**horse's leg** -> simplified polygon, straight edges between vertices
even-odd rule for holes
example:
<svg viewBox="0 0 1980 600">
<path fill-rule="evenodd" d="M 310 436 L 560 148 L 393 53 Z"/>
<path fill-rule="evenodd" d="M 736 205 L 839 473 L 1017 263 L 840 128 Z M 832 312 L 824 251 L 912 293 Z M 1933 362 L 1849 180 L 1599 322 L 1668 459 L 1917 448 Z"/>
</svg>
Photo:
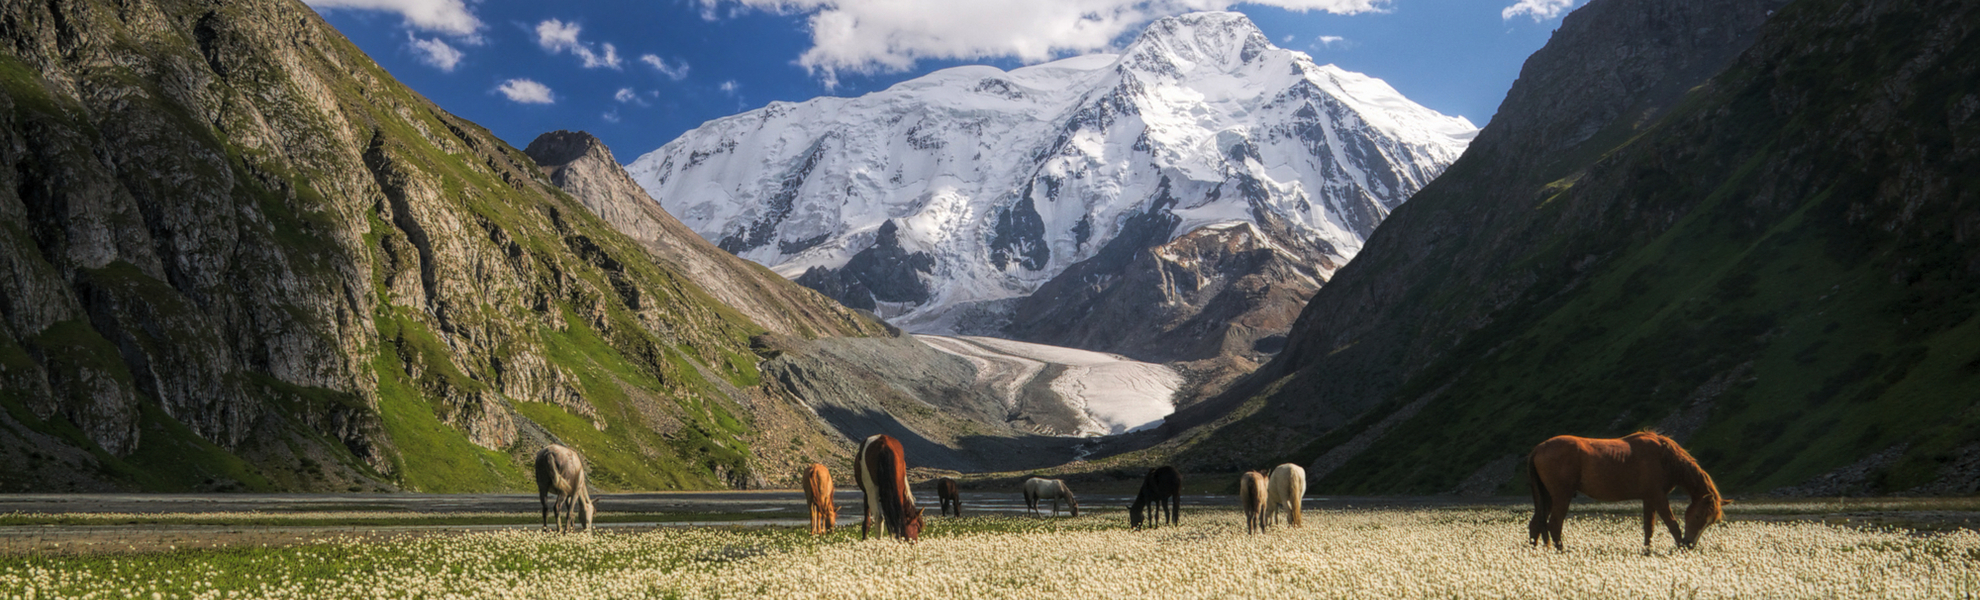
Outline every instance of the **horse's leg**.
<svg viewBox="0 0 1980 600">
<path fill-rule="evenodd" d="M 1682 545 L 1683 541 L 1681 528 L 1679 523 L 1675 518 L 1671 507 L 1667 498 L 1663 498 L 1660 503 L 1658 514 L 1673 537 L 1674 544 Z M 1646 539 L 1646 546 L 1649 544 Z"/>
<path fill-rule="evenodd" d="M 539 490 L 539 500 L 542 511 L 542 527 L 545 531 L 549 529 L 549 522 L 551 507 L 547 490 Z"/>
<path fill-rule="evenodd" d="M 1564 550 L 1562 535 L 1565 520 L 1574 491 L 1574 486 L 1561 486 L 1566 489 L 1552 489 L 1552 499 L 1548 521 L 1548 533 L 1554 546 L 1557 551 Z"/>
<path fill-rule="evenodd" d="M 1653 500 L 1645 500 L 1643 507 L 1642 523 L 1644 535 L 1644 551 L 1646 555 L 1650 552 L 1651 542 L 1654 531 L 1655 520 L 1654 516 L 1657 509 Z"/>
</svg>

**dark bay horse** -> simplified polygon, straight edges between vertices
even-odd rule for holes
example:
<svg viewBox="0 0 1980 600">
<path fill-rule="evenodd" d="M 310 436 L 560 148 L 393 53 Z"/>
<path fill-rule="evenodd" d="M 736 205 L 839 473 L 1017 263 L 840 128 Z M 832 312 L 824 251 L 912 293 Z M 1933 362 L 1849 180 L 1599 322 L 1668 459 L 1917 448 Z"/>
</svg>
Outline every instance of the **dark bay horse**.
<svg viewBox="0 0 1980 600">
<path fill-rule="evenodd" d="M 1158 527 L 1165 513 L 1171 525 L 1178 524 L 1182 482 L 1178 470 L 1172 466 L 1162 466 L 1150 470 L 1146 475 L 1142 486 L 1130 507 L 1130 520 L 1132 528 L 1140 528 L 1144 520 L 1144 511 L 1150 503 L 1155 504 L 1151 527 Z"/>
<path fill-rule="evenodd" d="M 937 480 L 935 485 L 939 503 L 941 514 L 947 516 L 953 511 L 953 516 L 960 517 L 962 511 L 958 484 L 954 479 L 945 477 Z"/>
<path fill-rule="evenodd" d="M 861 540 L 866 538 L 874 520 L 878 518 L 889 534 L 905 541 L 916 541 L 923 525 L 922 510 L 915 506 L 906 479 L 904 452 L 898 440 L 888 435 L 874 435 L 865 440 L 855 457 L 855 478 L 865 497 L 864 503 L 865 513 L 862 523 Z"/>
<path fill-rule="evenodd" d="M 1530 484 L 1536 511 L 1529 525 L 1530 542 L 1536 546 L 1549 540 L 1557 550 L 1563 549 L 1561 534 L 1569 503 L 1577 491 L 1600 501 L 1640 500 L 1644 502 L 1643 523 L 1646 552 L 1653 538 L 1655 519 L 1660 516 L 1679 548 L 1693 548 L 1704 528 L 1721 520 L 1723 501 L 1710 476 L 1677 442 L 1653 432 L 1640 432 L 1618 439 L 1594 439 L 1560 435 L 1538 444 L 1528 458 Z M 1690 497 L 1684 529 L 1680 530 L 1671 509 L 1668 496 L 1674 489 L 1683 487 Z"/>
</svg>

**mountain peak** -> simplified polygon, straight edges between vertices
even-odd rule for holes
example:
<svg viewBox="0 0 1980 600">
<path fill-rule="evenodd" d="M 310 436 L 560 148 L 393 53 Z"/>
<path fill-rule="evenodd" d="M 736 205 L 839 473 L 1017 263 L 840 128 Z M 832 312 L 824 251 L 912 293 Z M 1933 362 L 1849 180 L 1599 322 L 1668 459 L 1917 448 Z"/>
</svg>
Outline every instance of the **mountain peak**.
<svg viewBox="0 0 1980 600">
<path fill-rule="evenodd" d="M 1137 70 L 1177 75 L 1204 67 L 1227 71 L 1251 62 L 1266 51 L 1276 48 L 1246 15 L 1234 12 L 1197 12 L 1163 18 L 1151 23 L 1123 53 L 1122 65 Z"/>
<path fill-rule="evenodd" d="M 602 152 L 602 160 L 617 164 L 610 151 L 597 137 L 585 131 L 575 131 L 559 130 L 542 134 L 534 140 L 524 149 L 524 153 L 532 158 L 537 164 L 546 169 L 562 167 L 588 155 Z"/>
</svg>

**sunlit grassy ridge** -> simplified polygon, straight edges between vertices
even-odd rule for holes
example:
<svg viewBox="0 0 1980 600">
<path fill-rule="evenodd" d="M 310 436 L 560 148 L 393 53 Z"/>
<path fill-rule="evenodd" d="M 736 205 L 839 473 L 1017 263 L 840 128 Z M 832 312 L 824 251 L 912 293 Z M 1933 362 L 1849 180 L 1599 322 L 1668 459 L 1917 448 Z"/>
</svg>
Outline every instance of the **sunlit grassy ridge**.
<svg viewBox="0 0 1980 600">
<path fill-rule="evenodd" d="M 1030 598 L 1431 597 L 1959 597 L 1980 594 L 1980 534 L 1968 531 L 1929 535 L 1806 524 L 1733 522 L 1709 531 L 1700 550 L 1673 551 L 1666 536 L 1649 556 L 1641 551 L 1639 526 L 1633 517 L 1594 516 L 1569 519 L 1566 554 L 1532 549 L 1524 544 L 1524 509 L 1330 511 L 1312 514 L 1303 529 L 1277 528 L 1267 535 L 1246 536 L 1240 515 L 1226 511 L 1186 513 L 1184 526 L 1133 532 L 1115 515 L 1074 519 L 990 518 L 934 519 L 920 544 L 857 540 L 856 525 L 816 539 L 795 528 L 663 530 L 633 534 L 558 535 L 526 530 L 365 543 L 341 541 L 281 549 L 243 548 L 107 557 L 0 558 L 0 598 L 151 596 L 188 598 L 309 597 L 861 598 L 865 597 Z"/>
</svg>

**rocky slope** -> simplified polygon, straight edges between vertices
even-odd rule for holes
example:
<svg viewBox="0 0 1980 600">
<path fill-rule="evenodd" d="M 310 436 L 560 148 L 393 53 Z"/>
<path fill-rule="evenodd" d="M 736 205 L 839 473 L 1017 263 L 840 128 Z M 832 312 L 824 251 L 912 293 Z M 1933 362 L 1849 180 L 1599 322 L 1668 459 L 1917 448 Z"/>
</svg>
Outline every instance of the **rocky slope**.
<svg viewBox="0 0 1980 600">
<path fill-rule="evenodd" d="M 943 70 L 867 96 L 784 103 L 710 122 L 629 165 L 635 179 L 692 229 L 722 246 L 853 306 L 874 310 L 910 331 L 980 333 L 1164 361 L 1210 359 L 1232 351 L 1257 360 L 1256 341 L 1282 333 L 1307 296 L 1355 253 L 1380 220 L 1457 156 L 1475 129 L 1467 122 L 1423 109 L 1380 82 L 1273 46 L 1242 14 L 1198 13 L 1158 21 L 1119 55 L 1091 55 L 1008 71 L 978 66 Z"/>
<path fill-rule="evenodd" d="M 628 175 L 605 145 L 589 133 L 561 131 L 542 134 L 523 150 L 542 168 L 552 183 L 573 196 L 617 230 L 642 243 L 657 258 L 680 273 L 692 273 L 695 284 L 722 302 L 774 333 L 806 337 L 875 335 L 886 332 L 883 326 L 751 262 L 735 257 L 695 234 L 652 200 Z"/>
<path fill-rule="evenodd" d="M 1980 257 L 1973 175 L 1980 172 L 1979 6 L 1955 1 L 1596 0 L 1567 17 L 1549 45 L 1530 59 L 1496 118 L 1456 164 L 1397 211 L 1303 311 L 1282 355 L 1229 394 L 1176 419 L 1178 427 L 1209 422 L 1171 441 L 1170 448 L 1201 468 L 1252 466 L 1287 459 L 1307 464 L 1316 489 L 1337 492 L 1510 492 L 1518 457 L 1547 436 L 1566 433 L 1609 437 L 1652 426 L 1684 441 L 1724 488 L 1760 492 L 1812 482 L 1818 493 L 1929 491 L 1972 493 L 1973 477 L 1957 473 L 1980 451 L 1980 409 L 1972 395 L 1980 352 Z"/>
<path fill-rule="evenodd" d="M 402 87 L 305 6 L 291 0 L 54 0 L 0 5 L 0 273 L 0 463 L 0 489 L 406 489 L 445 491 L 523 488 L 530 454 L 550 439 L 576 446 L 592 460 L 595 483 L 608 489 L 728 486 L 762 481 L 763 457 L 785 455 L 785 445 L 756 450 L 776 405 L 760 392 L 750 337 L 770 329 L 808 334 L 857 333 L 874 327 L 797 290 L 733 309 L 718 300 L 775 288 L 739 275 L 711 292 L 683 269 L 703 267 L 691 249 L 666 257 L 667 222 L 653 214 L 654 236 L 628 238 L 550 182 L 530 158 Z M 817 428 L 800 419 L 788 431 Z"/>
</svg>

